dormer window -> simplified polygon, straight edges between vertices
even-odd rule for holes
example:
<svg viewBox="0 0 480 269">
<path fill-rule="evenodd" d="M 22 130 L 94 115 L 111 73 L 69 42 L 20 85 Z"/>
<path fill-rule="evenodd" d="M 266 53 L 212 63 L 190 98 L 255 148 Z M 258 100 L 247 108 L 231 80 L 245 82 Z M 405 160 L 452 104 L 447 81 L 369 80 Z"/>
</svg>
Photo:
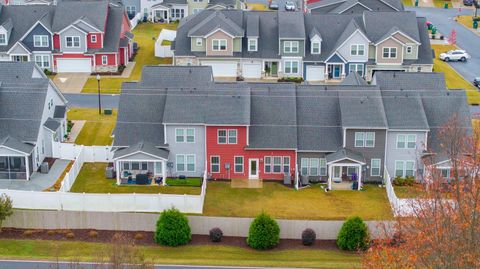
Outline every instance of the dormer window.
<svg viewBox="0 0 480 269">
<path fill-rule="evenodd" d="M 257 51 L 257 39 L 248 39 L 248 51 Z"/>
<path fill-rule="evenodd" d="M 34 47 L 47 47 L 49 46 L 49 42 L 48 37 L 47 35 L 35 35 L 33 36 L 34 42 Z"/>
<path fill-rule="evenodd" d="M 7 45 L 7 41 L 6 34 L 2 34 L 4 33 L 0 34 L 0 45 Z"/>
<path fill-rule="evenodd" d="M 311 54 L 320 54 L 320 42 L 318 41 L 312 41 L 311 46 Z"/>
<path fill-rule="evenodd" d="M 196 43 L 196 46 L 202 46 L 203 41 L 202 38 L 197 38 L 195 39 Z"/>
</svg>

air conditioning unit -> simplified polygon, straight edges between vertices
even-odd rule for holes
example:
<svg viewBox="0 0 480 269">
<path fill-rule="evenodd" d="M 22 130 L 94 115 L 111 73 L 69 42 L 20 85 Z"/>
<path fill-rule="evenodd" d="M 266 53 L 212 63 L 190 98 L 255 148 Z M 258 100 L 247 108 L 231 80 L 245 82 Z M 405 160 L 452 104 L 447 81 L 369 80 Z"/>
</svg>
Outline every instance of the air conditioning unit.
<svg viewBox="0 0 480 269">
<path fill-rule="evenodd" d="M 49 166 L 48 162 L 43 162 L 40 166 L 40 173 L 47 174 L 49 171 Z"/>
<path fill-rule="evenodd" d="M 110 166 L 111 167 L 106 167 L 105 175 L 107 179 L 108 178 L 111 179 L 115 177 L 114 168 Z"/>
</svg>

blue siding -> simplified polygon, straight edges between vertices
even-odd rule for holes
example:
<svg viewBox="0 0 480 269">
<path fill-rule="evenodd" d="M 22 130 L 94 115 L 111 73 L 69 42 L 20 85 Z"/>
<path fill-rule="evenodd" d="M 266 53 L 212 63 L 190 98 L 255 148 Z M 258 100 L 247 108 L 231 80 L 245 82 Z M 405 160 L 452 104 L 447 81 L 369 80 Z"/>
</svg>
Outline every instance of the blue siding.
<svg viewBox="0 0 480 269">
<path fill-rule="evenodd" d="M 343 61 L 342 58 L 335 53 L 327 62 L 330 63 L 344 63 L 344 59 Z"/>
<path fill-rule="evenodd" d="M 52 51 L 52 42 L 51 35 L 41 24 L 37 24 L 30 32 L 22 41 L 25 46 L 32 51 Z M 33 36 L 35 35 L 47 35 L 48 37 L 49 46 L 47 47 L 34 47 L 34 41 Z"/>
</svg>

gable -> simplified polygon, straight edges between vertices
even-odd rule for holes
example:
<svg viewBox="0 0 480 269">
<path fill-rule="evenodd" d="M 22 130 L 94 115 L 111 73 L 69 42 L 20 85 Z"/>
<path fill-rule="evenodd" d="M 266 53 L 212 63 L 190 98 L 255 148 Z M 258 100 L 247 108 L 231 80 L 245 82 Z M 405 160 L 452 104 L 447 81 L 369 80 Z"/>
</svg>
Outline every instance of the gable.
<svg viewBox="0 0 480 269">
<path fill-rule="evenodd" d="M 364 5 L 359 2 L 358 2 L 353 5 L 340 12 L 340 14 L 360 14 L 364 12 L 365 11 L 370 11 L 371 9 Z"/>
<path fill-rule="evenodd" d="M 4 146 L 0 146 L 0 156 L 24 156 L 26 155 L 18 151 L 16 151 Z"/>
<path fill-rule="evenodd" d="M 394 38 L 406 44 L 414 43 L 418 43 L 416 41 L 412 39 L 400 32 L 398 32 L 392 36 L 394 37 Z"/>
<path fill-rule="evenodd" d="M 213 37 L 217 38 L 222 37 L 228 38 L 232 38 L 234 37 L 223 30 L 221 29 L 217 29 L 211 32 L 206 35 L 205 34 L 205 38 Z"/>
<path fill-rule="evenodd" d="M 71 25 L 65 28 L 61 31 L 60 30 L 59 34 L 64 35 L 85 35 L 86 33 L 85 31 L 80 29 L 73 25 Z"/>
<path fill-rule="evenodd" d="M 402 42 L 396 39 L 392 36 L 390 37 L 389 37 L 377 44 L 378 46 L 389 45 L 395 44 L 396 45 L 403 46 Z"/>
<path fill-rule="evenodd" d="M 345 61 L 336 53 L 335 53 L 325 62 L 332 63 L 345 63 Z"/>
<path fill-rule="evenodd" d="M 28 55 L 30 54 L 30 50 L 29 52 L 20 42 L 18 42 L 9 50 L 9 54 L 17 54 Z"/>
<path fill-rule="evenodd" d="M 35 50 L 51 50 L 52 44 L 51 36 L 50 32 L 41 24 L 39 23 L 33 28 L 32 28 L 30 32 L 22 39 L 22 43 L 29 49 L 32 51 Z M 41 48 L 35 47 L 34 46 L 34 36 L 36 35 L 44 35 L 48 36 L 49 41 L 49 45 L 50 46 Z"/>
<path fill-rule="evenodd" d="M 102 29 L 99 29 L 95 28 L 94 26 L 84 22 L 85 21 L 78 20 L 74 25 L 79 28 L 86 32 L 97 32 Z"/>
</svg>

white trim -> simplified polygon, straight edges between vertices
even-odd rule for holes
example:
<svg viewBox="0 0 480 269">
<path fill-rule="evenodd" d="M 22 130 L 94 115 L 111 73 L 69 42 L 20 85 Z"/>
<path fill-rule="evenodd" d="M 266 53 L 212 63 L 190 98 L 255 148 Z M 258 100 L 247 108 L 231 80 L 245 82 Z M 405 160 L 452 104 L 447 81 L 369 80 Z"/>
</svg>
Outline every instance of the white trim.
<svg viewBox="0 0 480 269">
<path fill-rule="evenodd" d="M 211 155 L 210 158 L 210 173 L 221 173 L 221 159 L 220 155 Z M 214 172 L 212 168 L 213 166 L 212 158 L 214 157 L 218 157 L 218 168 L 219 166 L 218 172 Z M 216 163 L 215 165 L 217 165 Z"/>
<path fill-rule="evenodd" d="M 216 28 L 209 33 L 203 36 L 200 37 L 207 38 L 217 32 L 220 31 L 224 33 L 232 38 L 234 38 L 236 37 L 232 35 L 223 30 L 224 29 L 218 28 Z M 194 37 L 198 37 L 196 36 L 191 36 Z"/>
<path fill-rule="evenodd" d="M 211 49 L 212 51 L 219 52 L 228 51 L 228 43 L 227 39 L 212 39 L 211 42 L 211 47 L 212 45 Z M 214 42 L 217 41 L 218 41 L 218 49 L 215 49 L 214 46 Z M 224 41 L 225 41 L 225 49 L 221 49 L 222 45 L 221 42 Z"/>
<path fill-rule="evenodd" d="M 15 152 L 17 152 L 22 155 L 17 156 L 15 155 L 12 155 L 16 157 L 23 156 L 28 156 L 32 153 L 31 152 L 29 153 L 25 153 L 15 149 L 8 147 L 4 145 L 0 145 L 0 148 L 3 148 L 14 151 Z M 8 157 L 9 156 L 13 156 L 11 155 L 0 154 L 0 156 Z M 32 150 L 33 152 L 33 149 Z"/>
<path fill-rule="evenodd" d="M 85 35 L 88 34 L 88 33 L 79 28 L 72 24 L 71 24 L 60 31 L 56 33 L 59 35 L 63 32 L 67 30 L 72 27 L 85 34 Z"/>
<path fill-rule="evenodd" d="M 39 23 L 47 32 L 49 32 L 53 39 L 53 33 L 46 27 L 45 26 L 39 19 L 37 22 L 33 24 L 34 25 L 30 27 L 20 39 L 18 39 L 18 41 L 22 41 Z"/>
<path fill-rule="evenodd" d="M 258 179 L 260 174 L 260 162 L 258 158 L 249 158 L 248 165 L 249 163 L 248 172 L 248 178 L 251 179 Z M 251 171 L 252 173 L 252 161 L 256 162 L 256 174 L 252 174 Z"/>
<path fill-rule="evenodd" d="M 38 48 L 46 48 L 50 47 L 50 42 L 48 36 L 49 35 L 33 35 L 33 47 Z M 42 37 L 46 37 L 47 44 L 46 45 L 42 45 L 36 46 L 36 42 L 35 38 L 38 37 L 40 38 L 40 43 L 42 43 Z"/>
<path fill-rule="evenodd" d="M 13 49 L 18 45 L 20 45 L 28 54 L 29 55 L 31 54 L 30 50 L 25 47 L 20 41 L 18 41 L 5 53 L 10 54 Z M 26 55 L 24 54 L 13 54 L 16 55 Z"/>
<path fill-rule="evenodd" d="M 295 40 L 286 40 L 288 41 L 283 41 L 283 54 L 287 53 L 290 54 L 299 53 L 299 45 L 300 45 L 299 41 Z M 286 43 L 290 43 L 290 51 L 286 51 Z M 296 47 L 296 50 L 298 51 L 293 51 L 293 48 Z M 296 44 L 296 46 L 292 46 L 294 45 L 292 44 Z"/>
<path fill-rule="evenodd" d="M 341 14 L 347 10 L 353 7 L 358 4 L 364 7 L 369 11 L 373 11 L 370 8 L 360 2 L 355 2 L 355 3 L 350 6 L 349 6 L 343 10 L 339 12 Z"/>
<path fill-rule="evenodd" d="M 235 155 L 234 158 L 233 167 L 234 165 L 233 173 L 236 174 L 243 174 L 244 172 L 245 159 L 243 155 Z M 241 162 L 242 168 L 241 172 L 237 172 L 236 169 L 236 158 L 242 158 L 242 164 Z"/>
<path fill-rule="evenodd" d="M 373 177 L 377 177 L 381 176 L 381 159 L 379 158 L 371 158 L 370 169 L 370 176 Z M 378 174 L 375 174 L 375 176 L 372 172 L 373 166 L 373 162 L 374 160 L 378 160 L 379 161 Z"/>
<path fill-rule="evenodd" d="M 331 57 L 332 58 L 336 53 L 343 62 L 344 60 L 343 64 L 347 63 L 348 62 L 341 54 L 336 51 L 330 55 L 324 62 L 326 64 L 335 64 L 335 62 L 331 63 L 328 63 L 328 59 L 329 61 Z"/>
<path fill-rule="evenodd" d="M 80 36 L 65 36 L 64 41 L 65 39 L 65 48 L 81 48 Z M 68 46 L 68 43 L 67 38 L 72 38 L 72 46 Z M 78 38 L 78 41 L 79 45 L 77 46 L 75 46 L 75 43 L 74 38 Z"/>
<path fill-rule="evenodd" d="M 348 160 L 354 162 L 356 164 L 362 165 L 366 165 L 366 163 L 356 160 L 346 157 L 339 159 L 335 161 L 333 161 L 327 162 L 327 165 L 354 165 L 351 163 L 341 163 L 338 161 Z"/>
<path fill-rule="evenodd" d="M 139 150 L 137 151 L 135 151 L 135 152 L 120 156 L 113 159 L 114 160 L 121 160 L 119 159 L 134 155 L 138 153 L 142 153 L 149 156 L 162 160 L 169 160 L 162 157 L 153 155 L 154 154 L 150 154 L 146 152 Z"/>
</svg>

